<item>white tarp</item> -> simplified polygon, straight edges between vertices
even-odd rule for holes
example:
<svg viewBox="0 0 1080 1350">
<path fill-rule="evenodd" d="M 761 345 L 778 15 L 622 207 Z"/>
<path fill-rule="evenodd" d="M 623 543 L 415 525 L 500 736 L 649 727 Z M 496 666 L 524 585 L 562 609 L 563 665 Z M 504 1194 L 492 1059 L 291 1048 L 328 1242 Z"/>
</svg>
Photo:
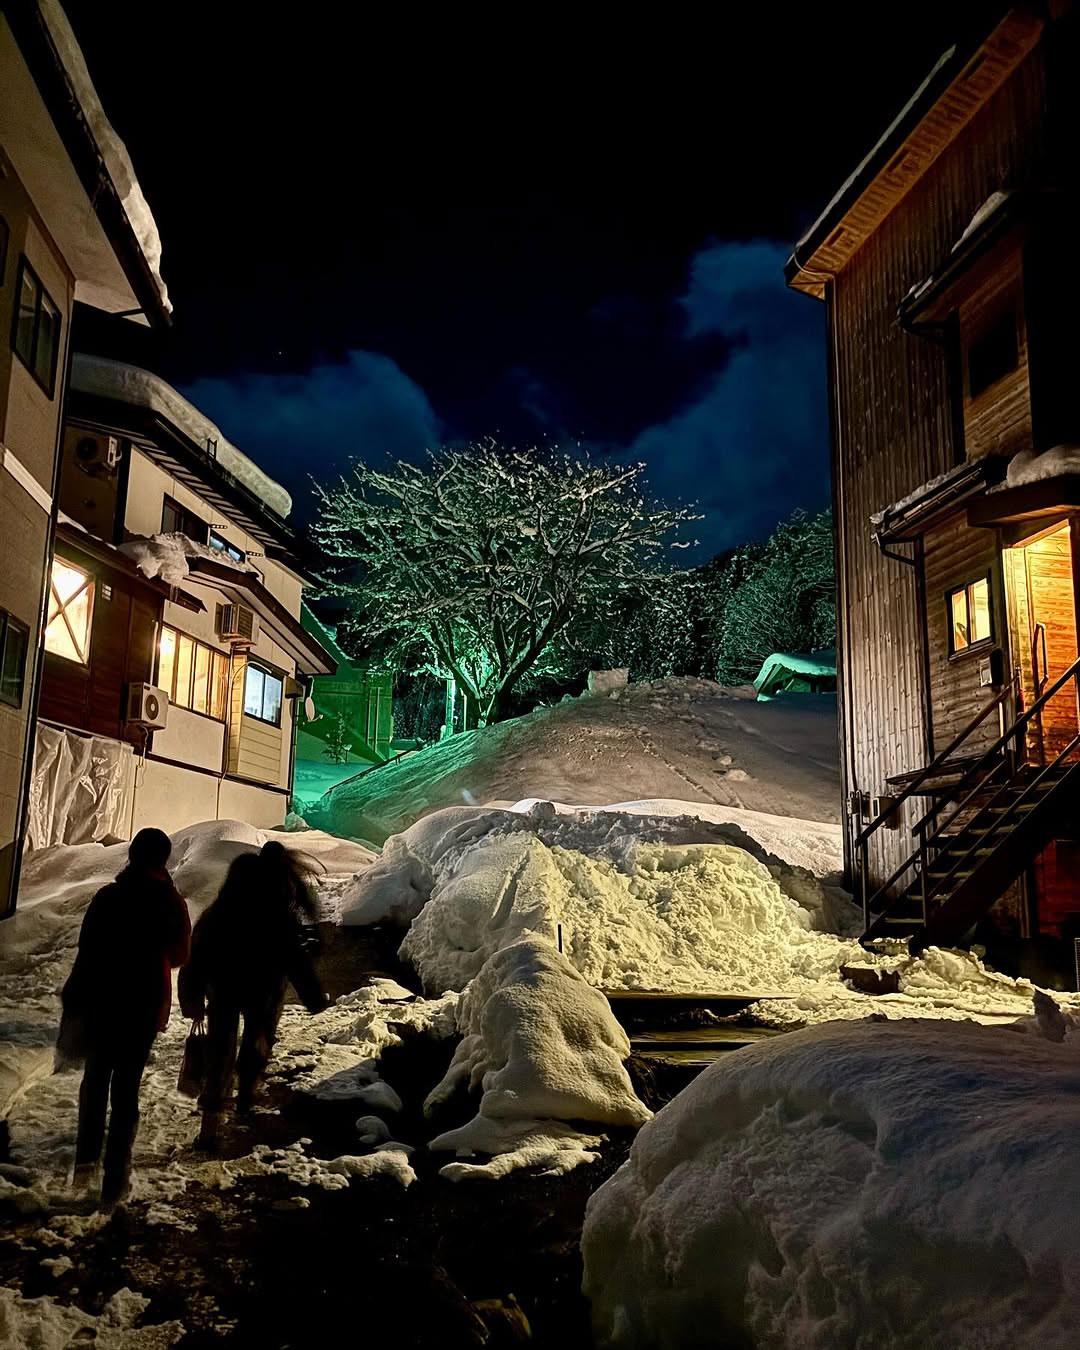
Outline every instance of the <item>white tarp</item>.
<svg viewBox="0 0 1080 1350">
<path fill-rule="evenodd" d="M 35 849 L 57 844 L 78 844 L 127 837 L 134 763 L 131 747 L 114 740 L 85 735 L 39 723 L 36 733 L 34 767 L 30 793 L 28 844 Z"/>
</svg>

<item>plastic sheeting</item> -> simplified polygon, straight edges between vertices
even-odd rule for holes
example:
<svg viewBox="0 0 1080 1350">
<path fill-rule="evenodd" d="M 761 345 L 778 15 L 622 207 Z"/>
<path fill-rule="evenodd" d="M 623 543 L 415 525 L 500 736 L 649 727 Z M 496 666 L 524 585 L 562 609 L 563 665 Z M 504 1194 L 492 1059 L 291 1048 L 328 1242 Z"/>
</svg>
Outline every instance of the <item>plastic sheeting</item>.
<svg viewBox="0 0 1080 1350">
<path fill-rule="evenodd" d="M 134 769 L 131 747 L 120 742 L 39 724 L 36 733 L 34 767 L 30 793 L 28 842 L 31 847 L 40 848 L 59 843 L 76 844 L 127 837 Z"/>
</svg>

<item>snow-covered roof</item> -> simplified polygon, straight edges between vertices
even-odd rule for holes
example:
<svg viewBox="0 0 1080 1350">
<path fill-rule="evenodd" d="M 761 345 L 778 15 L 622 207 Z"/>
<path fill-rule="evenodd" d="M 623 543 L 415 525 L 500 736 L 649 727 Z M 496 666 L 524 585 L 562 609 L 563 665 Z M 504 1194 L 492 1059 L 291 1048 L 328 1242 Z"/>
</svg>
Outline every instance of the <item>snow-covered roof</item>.
<svg viewBox="0 0 1080 1350">
<path fill-rule="evenodd" d="M 99 357 L 77 353 L 72 362 L 71 387 L 77 391 L 148 409 L 164 418 L 197 445 L 208 451 L 223 468 L 280 517 L 286 518 L 292 509 L 292 498 L 286 489 L 270 477 L 227 439 L 217 426 L 161 377 L 137 367 Z"/>
<path fill-rule="evenodd" d="M 114 186 L 132 230 L 145 258 L 158 291 L 163 309 L 170 313 L 172 307 L 160 269 L 162 249 L 160 236 L 153 216 L 139 183 L 126 147 L 109 122 L 70 24 L 58 0 L 38 0 L 42 16 L 82 114 L 96 142 L 106 170 Z"/>
<path fill-rule="evenodd" d="M 785 675 L 804 675 L 810 677 L 836 677 L 836 649 L 824 649 L 811 653 L 796 653 L 776 652 L 766 658 L 757 677 L 753 683 L 759 694 Z"/>
<path fill-rule="evenodd" d="M 1080 447 L 1062 444 L 1040 453 L 1032 451 L 1022 451 L 1010 459 L 1005 479 L 992 490 L 997 491 L 1068 475 L 1080 475 Z"/>
<path fill-rule="evenodd" d="M 901 498 L 871 515 L 870 522 L 876 535 L 883 537 L 889 533 L 901 519 L 910 513 L 936 510 L 947 503 L 951 503 L 992 481 L 1004 471 L 1001 461 L 993 456 L 974 461 L 965 461 L 920 485 Z"/>
</svg>

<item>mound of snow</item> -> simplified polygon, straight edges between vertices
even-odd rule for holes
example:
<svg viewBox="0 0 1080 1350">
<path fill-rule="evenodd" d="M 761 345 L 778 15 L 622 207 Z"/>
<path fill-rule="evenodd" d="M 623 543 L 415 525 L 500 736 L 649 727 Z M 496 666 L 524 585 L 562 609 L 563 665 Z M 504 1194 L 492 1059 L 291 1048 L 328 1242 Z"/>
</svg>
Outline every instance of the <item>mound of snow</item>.
<svg viewBox="0 0 1080 1350">
<path fill-rule="evenodd" d="M 26 1300 L 13 1288 L 0 1287 L 0 1345 L 7 1350 L 61 1350 L 65 1347 L 92 1343 L 99 1350 L 166 1350 L 185 1336 L 183 1323 L 175 1321 L 135 1328 L 134 1324 L 150 1305 L 150 1300 L 125 1287 L 115 1293 L 97 1317 L 75 1306 L 59 1304 L 47 1295 Z"/>
<path fill-rule="evenodd" d="M 599 806 L 618 799 L 677 799 L 806 819 L 839 820 L 840 796 L 835 697 L 796 695 L 761 704 L 708 681 L 680 677 L 614 691 L 619 697 L 590 696 L 539 709 L 524 717 L 453 737 L 338 786 L 303 812 L 310 823 L 348 837 L 384 842 L 430 812 L 463 803 L 509 803 L 530 796 Z"/>
<path fill-rule="evenodd" d="M 147 537 L 134 538 L 120 546 L 120 551 L 126 554 L 147 578 L 159 578 L 170 585 L 179 585 L 190 575 L 189 560 L 204 559 L 243 572 L 254 573 L 255 569 L 246 563 L 238 562 L 222 552 L 200 543 L 181 533 L 165 533 Z"/>
<path fill-rule="evenodd" d="M 1080 1036 L 1056 1045 L 1021 1029 L 918 1021 L 821 1026 L 772 1040 L 714 1064 L 641 1131 L 624 1166 L 589 1199 L 583 1234 L 584 1280 L 599 1345 L 670 1348 L 714 1344 L 753 1345 L 764 1350 L 828 1350 L 836 1346 L 887 1346 L 892 1350 L 1064 1350 L 1075 1345 L 1080 1316 L 1080 1250 L 1076 1230 L 1076 1142 L 1080 1135 Z"/>
<path fill-rule="evenodd" d="M 429 1114 L 453 1094 L 461 1082 L 484 1089 L 479 1113 L 486 1118 L 584 1120 L 634 1128 L 650 1116 L 634 1094 L 622 1063 L 630 1056 L 630 1040 L 612 1015 L 608 1002 L 546 939 L 530 936 L 496 950 L 469 985 L 457 1006 L 457 1025 L 462 1037 L 445 1077 L 428 1097 L 424 1111 Z M 445 1136 L 431 1147 L 452 1147 Z"/>
</svg>

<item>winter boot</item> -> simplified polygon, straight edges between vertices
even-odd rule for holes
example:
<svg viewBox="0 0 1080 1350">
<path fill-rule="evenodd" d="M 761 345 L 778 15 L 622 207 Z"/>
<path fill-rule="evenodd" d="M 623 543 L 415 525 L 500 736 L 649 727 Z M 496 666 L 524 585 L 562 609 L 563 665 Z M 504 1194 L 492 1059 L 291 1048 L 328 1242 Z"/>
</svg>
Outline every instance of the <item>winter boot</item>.
<svg viewBox="0 0 1080 1350">
<path fill-rule="evenodd" d="M 72 1182 L 72 1189 L 77 1192 L 86 1193 L 93 1189 L 97 1178 L 98 1163 L 92 1162 L 77 1162 L 74 1167 Z"/>
<path fill-rule="evenodd" d="M 204 1110 L 200 1132 L 194 1142 L 194 1148 L 210 1153 L 216 1153 L 220 1146 L 221 1138 L 222 1112 L 218 1110 Z"/>
<path fill-rule="evenodd" d="M 130 1165 L 114 1169 L 106 1169 L 103 1179 L 99 1209 L 102 1213 L 110 1213 L 127 1199 L 130 1191 Z"/>
</svg>

